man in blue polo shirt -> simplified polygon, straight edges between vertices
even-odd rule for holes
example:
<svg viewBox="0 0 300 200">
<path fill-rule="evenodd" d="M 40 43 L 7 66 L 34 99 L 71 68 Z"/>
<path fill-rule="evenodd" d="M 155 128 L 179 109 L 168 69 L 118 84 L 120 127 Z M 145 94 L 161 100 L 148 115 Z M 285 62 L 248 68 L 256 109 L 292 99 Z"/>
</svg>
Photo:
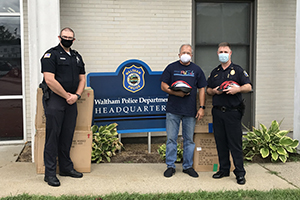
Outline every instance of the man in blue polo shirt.
<svg viewBox="0 0 300 200">
<path fill-rule="evenodd" d="M 166 67 L 160 79 L 161 83 L 161 89 L 169 94 L 166 110 L 166 130 L 167 134 L 166 151 L 166 159 L 167 169 L 164 173 L 164 177 L 171 177 L 175 172 L 175 162 L 177 158 L 177 141 L 180 124 L 182 121 L 183 152 L 183 172 L 193 177 L 198 177 L 198 175 L 192 167 L 193 163 L 193 157 L 195 145 L 193 138 L 196 119 L 199 120 L 204 116 L 205 102 L 205 88 L 207 84 L 205 76 L 201 68 L 192 62 L 191 61 L 193 54 L 191 45 L 187 44 L 184 44 L 180 47 L 178 57 L 179 55 L 180 60 L 173 62 Z M 197 90 L 199 95 L 200 105 L 197 106 L 197 99 L 196 101 Z"/>
</svg>

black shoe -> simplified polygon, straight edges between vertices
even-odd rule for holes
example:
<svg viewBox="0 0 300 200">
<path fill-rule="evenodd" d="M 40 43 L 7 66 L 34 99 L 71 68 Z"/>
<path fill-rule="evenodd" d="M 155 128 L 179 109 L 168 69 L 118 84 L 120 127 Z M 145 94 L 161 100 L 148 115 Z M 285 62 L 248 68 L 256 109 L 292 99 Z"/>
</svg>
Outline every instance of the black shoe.
<svg viewBox="0 0 300 200">
<path fill-rule="evenodd" d="M 229 176 L 229 172 L 225 173 L 227 172 L 221 171 L 219 171 L 212 176 L 212 177 L 216 179 L 219 179 L 224 177 L 228 177 Z"/>
<path fill-rule="evenodd" d="M 236 179 L 237 179 L 237 183 L 241 185 L 244 185 L 246 182 L 246 180 L 244 176 L 237 176 Z"/>
<path fill-rule="evenodd" d="M 192 168 L 184 169 L 183 168 L 183 173 L 185 173 L 191 176 L 192 177 L 197 178 L 195 177 L 199 177 L 198 173 L 191 167 Z"/>
<path fill-rule="evenodd" d="M 60 177 L 61 176 L 69 176 L 75 178 L 79 178 L 83 177 L 83 174 L 79 172 L 77 172 L 77 171 L 73 169 L 74 170 L 72 170 L 68 172 L 61 172 L 63 171 L 59 172 Z"/>
<path fill-rule="evenodd" d="M 56 187 L 60 186 L 60 182 L 56 176 L 45 176 L 44 179 L 44 181 L 48 183 L 48 185 Z"/>
<path fill-rule="evenodd" d="M 174 168 L 166 168 L 168 169 L 164 172 L 164 176 L 166 177 L 170 177 L 174 175 L 176 171 Z"/>
</svg>

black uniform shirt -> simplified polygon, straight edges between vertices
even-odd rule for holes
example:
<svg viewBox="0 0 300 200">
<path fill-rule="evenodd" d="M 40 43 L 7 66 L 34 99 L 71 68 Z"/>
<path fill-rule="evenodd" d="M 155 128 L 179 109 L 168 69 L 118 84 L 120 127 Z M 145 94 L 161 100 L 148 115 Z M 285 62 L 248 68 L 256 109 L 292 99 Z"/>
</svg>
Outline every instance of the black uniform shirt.
<svg viewBox="0 0 300 200">
<path fill-rule="evenodd" d="M 55 74 L 55 78 L 62 86 L 66 91 L 71 93 L 75 93 L 78 87 L 79 81 L 79 75 L 81 74 L 85 74 L 84 62 L 83 61 L 81 56 L 78 52 L 74 50 L 70 50 L 70 55 L 62 48 L 59 43 L 59 45 L 50 49 L 45 53 L 41 59 L 41 61 L 42 67 L 41 72 L 49 72 Z"/>
<path fill-rule="evenodd" d="M 214 88 L 221 85 L 224 81 L 229 81 L 231 80 L 236 82 L 241 86 L 245 84 L 251 84 L 251 82 L 248 75 L 246 71 L 238 65 L 231 63 L 230 66 L 223 70 L 222 66 L 220 65 L 213 70 L 210 75 L 210 76 L 207 81 L 208 83 L 208 87 L 213 88 Z M 213 98 L 213 106 L 224 106 L 232 108 L 238 106 L 242 101 L 242 94 L 238 93 L 234 95 L 229 94 L 231 95 L 226 94 L 226 92 L 224 92 L 220 95 L 214 95 Z"/>
</svg>

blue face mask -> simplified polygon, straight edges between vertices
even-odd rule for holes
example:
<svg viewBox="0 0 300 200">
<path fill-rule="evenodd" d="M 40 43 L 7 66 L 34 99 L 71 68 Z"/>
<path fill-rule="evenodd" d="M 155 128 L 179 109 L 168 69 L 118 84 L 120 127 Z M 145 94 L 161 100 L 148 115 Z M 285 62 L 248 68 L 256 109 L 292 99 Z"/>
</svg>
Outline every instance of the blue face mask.
<svg viewBox="0 0 300 200">
<path fill-rule="evenodd" d="M 229 58 L 229 53 L 220 53 L 219 55 L 218 53 L 219 61 L 223 63 L 224 63 L 228 62 Z"/>
</svg>

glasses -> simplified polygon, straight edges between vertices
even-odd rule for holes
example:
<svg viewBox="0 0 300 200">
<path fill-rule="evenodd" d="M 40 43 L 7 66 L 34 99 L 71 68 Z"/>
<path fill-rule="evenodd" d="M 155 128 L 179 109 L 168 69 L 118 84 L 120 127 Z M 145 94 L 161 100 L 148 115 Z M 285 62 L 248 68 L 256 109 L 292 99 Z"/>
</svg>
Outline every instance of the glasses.
<svg viewBox="0 0 300 200">
<path fill-rule="evenodd" d="M 66 40 L 74 40 L 74 38 L 73 37 L 61 36 L 60 37 Z"/>
</svg>

